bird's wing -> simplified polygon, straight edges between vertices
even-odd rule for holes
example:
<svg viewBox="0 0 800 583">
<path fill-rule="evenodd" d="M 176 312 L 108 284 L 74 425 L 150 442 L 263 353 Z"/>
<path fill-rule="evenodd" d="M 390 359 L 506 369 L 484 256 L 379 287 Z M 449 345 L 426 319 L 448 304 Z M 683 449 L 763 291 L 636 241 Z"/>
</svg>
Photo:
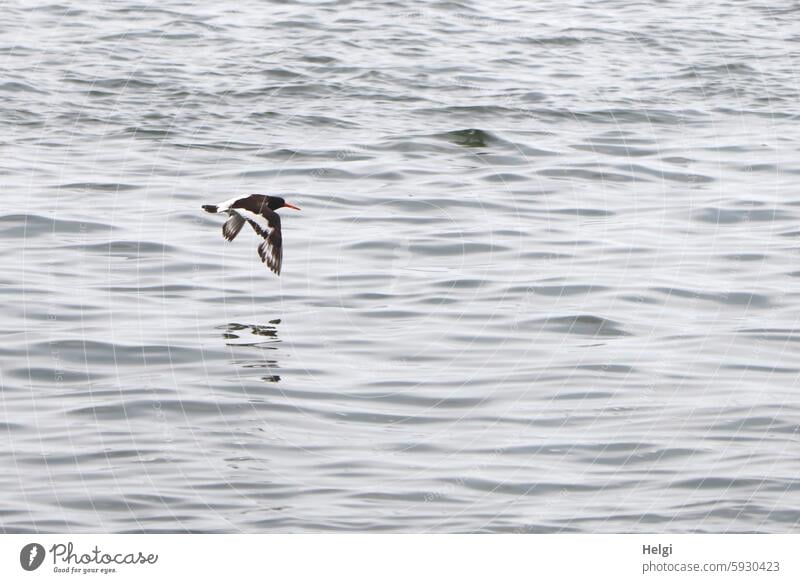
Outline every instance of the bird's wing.
<svg viewBox="0 0 800 583">
<path fill-rule="evenodd" d="M 271 270 L 279 276 L 282 264 L 282 242 L 281 223 L 280 216 L 274 211 L 267 208 L 263 208 L 260 213 L 267 221 L 268 225 L 267 229 L 263 229 L 256 221 L 248 218 L 247 221 L 257 233 L 264 239 L 258 246 L 258 253 L 262 261 Z"/>
<path fill-rule="evenodd" d="M 245 218 L 237 212 L 228 209 L 229 219 L 223 224 L 222 228 L 223 236 L 226 240 L 231 241 L 236 237 L 245 223 Z"/>
</svg>

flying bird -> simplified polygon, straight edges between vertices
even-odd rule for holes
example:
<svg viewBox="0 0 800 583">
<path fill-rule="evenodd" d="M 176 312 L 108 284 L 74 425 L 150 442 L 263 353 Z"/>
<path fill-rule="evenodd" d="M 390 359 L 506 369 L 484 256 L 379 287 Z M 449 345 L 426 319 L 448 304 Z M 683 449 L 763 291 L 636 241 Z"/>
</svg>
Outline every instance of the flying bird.
<svg viewBox="0 0 800 583">
<path fill-rule="evenodd" d="M 236 237 L 246 222 L 250 224 L 258 236 L 263 239 L 257 250 L 262 261 L 275 274 L 280 275 L 282 262 L 282 245 L 281 220 L 276 211 L 281 208 L 301 209 L 287 202 L 281 197 L 258 194 L 252 194 L 244 197 L 231 199 L 215 205 L 203 205 L 202 208 L 208 213 L 226 213 L 229 217 L 222 227 L 223 237 L 230 242 Z"/>
</svg>

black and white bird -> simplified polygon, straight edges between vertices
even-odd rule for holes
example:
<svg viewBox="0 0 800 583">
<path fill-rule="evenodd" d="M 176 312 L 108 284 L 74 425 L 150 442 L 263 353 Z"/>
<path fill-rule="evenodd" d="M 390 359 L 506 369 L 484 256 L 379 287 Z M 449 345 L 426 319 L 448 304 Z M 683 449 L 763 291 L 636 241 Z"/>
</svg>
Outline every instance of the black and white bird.
<svg viewBox="0 0 800 583">
<path fill-rule="evenodd" d="M 230 242 L 236 237 L 246 222 L 250 224 L 254 230 L 263 240 L 258 247 L 258 253 L 261 259 L 275 274 L 280 275 L 282 262 L 282 243 L 281 220 L 276 211 L 285 207 L 300 211 L 298 207 L 288 203 L 281 197 L 258 194 L 252 194 L 247 196 L 228 200 L 215 205 L 203 205 L 202 208 L 209 213 L 226 213 L 229 217 L 222 227 L 223 237 Z"/>
</svg>

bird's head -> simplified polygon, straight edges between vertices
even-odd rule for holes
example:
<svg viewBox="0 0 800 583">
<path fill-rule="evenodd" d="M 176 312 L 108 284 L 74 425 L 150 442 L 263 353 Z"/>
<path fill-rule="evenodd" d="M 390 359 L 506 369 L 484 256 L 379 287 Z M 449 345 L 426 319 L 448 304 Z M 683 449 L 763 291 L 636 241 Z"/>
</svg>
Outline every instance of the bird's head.
<svg viewBox="0 0 800 583">
<path fill-rule="evenodd" d="M 268 205 L 271 210 L 277 210 L 284 207 L 289 208 L 296 210 L 301 210 L 300 208 L 288 203 L 282 197 L 272 196 L 268 196 Z"/>
</svg>

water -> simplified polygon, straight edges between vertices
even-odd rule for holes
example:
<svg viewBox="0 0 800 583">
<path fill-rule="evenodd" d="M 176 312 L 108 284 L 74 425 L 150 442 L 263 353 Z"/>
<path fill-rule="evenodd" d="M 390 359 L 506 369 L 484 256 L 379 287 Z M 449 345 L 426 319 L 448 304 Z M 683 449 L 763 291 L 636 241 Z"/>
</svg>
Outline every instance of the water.
<svg viewBox="0 0 800 583">
<path fill-rule="evenodd" d="M 493 532 L 793 532 L 798 525 L 800 324 L 800 170 L 796 6 L 793 2 L 618 3 L 434 2 L 416 8 L 398 2 L 241 2 L 227 8 L 176 1 L 107 3 L 90 0 L 79 5 L 21 2 L 6 5 L 0 18 L 2 154 L 0 373 L 0 530 L 7 532 L 289 532 L 312 531 Z M 277 279 L 259 262 L 252 232 L 228 244 L 221 237 L 221 218 L 203 213 L 199 206 L 250 192 L 280 193 L 304 211 L 284 211 L 284 273 Z"/>
</svg>

